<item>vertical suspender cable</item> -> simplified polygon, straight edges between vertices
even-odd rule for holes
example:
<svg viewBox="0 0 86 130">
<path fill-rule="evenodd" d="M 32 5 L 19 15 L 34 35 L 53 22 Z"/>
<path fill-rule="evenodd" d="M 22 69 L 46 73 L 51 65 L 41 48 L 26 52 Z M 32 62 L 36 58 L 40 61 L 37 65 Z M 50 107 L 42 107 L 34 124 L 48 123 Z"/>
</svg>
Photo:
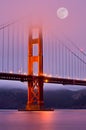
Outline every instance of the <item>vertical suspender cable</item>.
<svg viewBox="0 0 86 130">
<path fill-rule="evenodd" d="M 82 76 L 82 68 L 81 65 L 82 67 L 82 62 L 80 60 L 80 80 Z M 80 57 L 81 57 L 81 56 L 80 55 Z"/>
<path fill-rule="evenodd" d="M 49 74 L 52 74 L 52 40 L 50 39 L 50 35 L 49 33 L 49 37 L 48 41 L 49 39 L 48 45 L 48 49 L 49 53 L 48 51 L 49 55 L 48 57 L 49 61 L 49 65 L 48 63 L 49 70 Z"/>
<path fill-rule="evenodd" d="M 43 65 L 44 66 L 43 70 L 44 74 L 47 70 L 47 52 L 46 54 L 47 51 L 46 50 L 48 42 L 48 39 L 46 37 L 46 29 L 44 35 L 44 40 L 43 53 L 43 62 L 44 60 Z M 46 45 L 46 46 L 45 47 L 45 45 Z"/>
<path fill-rule="evenodd" d="M 54 77 L 54 68 L 55 70 L 54 65 L 54 42 L 53 39 L 51 45 L 52 43 L 52 62 L 51 60 L 52 68 L 52 74 Z"/>
<path fill-rule="evenodd" d="M 60 72 L 61 74 L 60 65 L 61 65 L 60 60 L 60 41 L 59 44 L 59 76 L 61 75 Z"/>
<path fill-rule="evenodd" d="M 64 46 L 62 46 L 62 70 L 63 76 L 63 78 L 65 73 L 64 72 L 64 66 L 65 68 L 64 63 Z"/>
<path fill-rule="evenodd" d="M 12 33 L 12 70 L 14 73 L 14 28 L 13 26 Z"/>
<path fill-rule="evenodd" d="M 77 77 L 79 78 L 80 73 L 79 70 L 79 60 L 77 60 Z M 78 54 L 78 56 L 79 56 L 79 55 Z"/>
<path fill-rule="evenodd" d="M 8 39 L 7 52 L 7 69 L 9 73 L 9 26 L 8 29 Z"/>
<path fill-rule="evenodd" d="M 61 74 L 62 76 L 60 77 L 64 77 L 64 66 L 63 68 L 64 64 L 64 62 L 63 59 L 64 61 L 63 54 L 63 50 L 62 41 L 61 43 Z"/>
<path fill-rule="evenodd" d="M 55 63 L 56 71 L 56 77 L 58 74 L 58 47 L 57 49 L 58 45 L 57 47 L 57 42 L 56 40 L 55 50 L 56 54 L 55 52 L 55 61 L 56 59 Z"/>
<path fill-rule="evenodd" d="M 51 74 L 51 55 L 50 57 L 51 53 L 51 40 L 49 38 L 49 42 L 47 44 L 47 50 L 48 48 L 47 53 L 47 65 L 48 73 Z M 46 46 L 45 45 L 45 47 L 46 47 Z"/>
<path fill-rule="evenodd" d="M 72 67 L 72 54 L 70 50 L 68 48 L 68 55 L 67 53 L 68 57 L 68 61 L 69 67 L 68 66 L 69 70 L 68 68 L 69 75 L 68 75 L 71 79 L 72 77 L 72 70 L 73 72 Z"/>
<path fill-rule="evenodd" d="M 3 30 L 3 35 L 2 48 L 2 73 L 4 70 L 4 59 L 5 61 L 4 56 L 4 27 Z"/>
<path fill-rule="evenodd" d="M 45 60 L 45 65 L 43 61 L 43 74 L 44 73 L 46 69 L 45 66 L 46 64 L 47 66 L 47 62 L 45 58 L 45 44 L 47 44 L 47 43 L 46 39 L 45 41 L 46 37 L 44 32 L 44 40 L 43 53 L 43 60 L 44 62 Z"/>
<path fill-rule="evenodd" d="M 49 59 L 49 74 L 52 74 L 52 61 L 51 63 L 52 55 L 52 45 L 51 47 L 52 44 L 50 39 L 48 44 L 50 45 L 48 45 L 50 48 L 48 59 Z"/>
<path fill-rule="evenodd" d="M 47 70 L 47 52 L 46 54 L 47 50 L 46 52 L 47 49 L 48 39 L 46 39 L 46 32 L 45 30 L 44 40 L 43 53 L 44 54 L 43 56 L 43 60 L 44 62 L 45 60 L 45 64 L 43 61 L 43 71 L 45 73 Z M 46 48 L 45 46 L 46 44 Z"/>
<path fill-rule="evenodd" d="M 70 63 L 69 57 L 70 53 L 69 55 L 70 51 L 68 54 L 68 49 L 66 49 L 66 72 L 67 72 L 66 76 L 69 77 L 69 72 L 70 72 L 69 68 L 71 67 L 69 67 L 70 65 L 69 61 Z"/>
<path fill-rule="evenodd" d="M 65 46 L 63 46 L 63 74 L 65 78 Z"/>
<path fill-rule="evenodd" d="M 74 78 L 74 70 L 75 72 L 74 67 L 74 54 L 73 57 L 73 80 Z"/>
<path fill-rule="evenodd" d="M 55 39 L 52 44 L 53 44 L 53 62 L 54 60 L 53 65 L 53 70 L 54 76 L 56 74 L 56 70 L 55 67 L 56 69 L 55 62 Z"/>
<path fill-rule="evenodd" d="M 62 50 L 63 52 L 62 47 L 62 43 L 61 45 L 61 78 L 63 75 L 63 53 Z"/>
<path fill-rule="evenodd" d="M 74 78 L 76 78 L 76 57 L 74 55 Z"/>
<path fill-rule="evenodd" d="M 85 64 L 83 63 L 83 77 L 85 80 L 85 74 L 84 76 L 85 70 Z M 86 60 L 84 58 L 84 54 L 83 57 L 83 61 Z"/>
<path fill-rule="evenodd" d="M 84 78 L 84 63 L 82 63 L 82 78 Z M 84 62 L 84 55 L 82 55 L 82 58 Z"/>
<path fill-rule="evenodd" d="M 53 43 L 51 39 L 51 73 L 53 76 L 53 53 L 52 55 L 53 51 L 53 47 L 52 49 L 53 45 L 52 47 Z"/>
<path fill-rule="evenodd" d="M 71 75 L 73 79 L 73 56 L 71 52 L 71 65 L 72 69 L 71 70 Z"/>
<path fill-rule="evenodd" d="M 21 43 L 21 30 L 19 26 L 19 72 L 20 74 L 22 70 L 22 66 L 21 62 L 22 60 L 21 61 L 22 56 L 21 51 L 22 48 Z"/>
<path fill-rule="evenodd" d="M 55 39 L 55 73 L 57 77 L 58 70 L 57 66 L 58 68 L 57 63 L 57 59 L 58 61 L 57 54 L 58 53 L 57 46 L 57 41 Z"/>
<path fill-rule="evenodd" d="M 61 43 L 58 45 L 60 45 L 59 48 L 60 53 L 58 54 L 60 54 L 59 57 L 59 64 L 60 76 L 61 78 L 62 74 L 61 72 L 62 66 L 61 59 L 62 55 L 61 50 Z"/>
<path fill-rule="evenodd" d="M 74 55 L 72 53 L 72 67 L 73 69 L 72 78 L 74 78 Z"/>
<path fill-rule="evenodd" d="M 82 77 L 80 75 L 80 59 L 79 61 L 79 65 L 78 63 L 79 67 L 79 77 L 78 78 Z"/>
<path fill-rule="evenodd" d="M 17 74 L 19 71 L 19 28 L 17 28 Z"/>
<path fill-rule="evenodd" d="M 22 42 L 21 47 L 22 45 L 22 52 L 21 50 L 22 56 L 22 58 L 21 56 L 22 60 L 22 64 L 21 62 L 22 66 L 22 71 L 24 74 L 24 27 L 23 25 L 22 37 Z"/>
<path fill-rule="evenodd" d="M 75 56 L 75 79 L 77 76 L 77 58 Z"/>
<path fill-rule="evenodd" d="M 59 76 L 59 41 L 57 44 L 57 53 L 58 51 L 57 55 L 58 59 L 57 60 L 57 67 L 58 69 L 57 76 Z"/>
<path fill-rule="evenodd" d="M 66 78 L 67 75 L 66 74 L 67 69 L 65 72 L 65 70 L 66 66 L 65 68 L 67 61 L 67 56 L 66 57 L 65 52 L 67 54 L 67 51 L 64 45 L 64 54 L 63 52 L 64 58 L 64 77 Z"/>
<path fill-rule="evenodd" d="M 46 62 L 46 72 L 49 73 L 50 73 L 50 66 L 49 68 L 50 61 L 49 52 L 49 48 L 50 40 L 48 39 L 47 38 L 47 42 L 45 46 L 46 48 L 46 53 L 45 51 L 46 55 L 45 54 Z"/>
<path fill-rule="evenodd" d="M 51 44 L 52 44 L 52 59 L 51 59 L 51 64 L 52 64 L 52 75 L 54 76 L 54 41 L 52 36 L 52 39 L 51 39 Z M 53 35 L 52 35 L 53 36 Z"/>
<path fill-rule="evenodd" d="M 44 56 L 45 60 L 44 58 L 45 64 L 44 65 L 45 69 L 45 73 L 48 73 L 48 43 L 49 41 L 47 37 L 47 40 L 45 35 L 45 39 L 44 50 Z M 49 62 L 50 62 L 50 61 L 49 60 Z M 44 63 L 44 62 L 43 61 L 43 63 Z"/>
<path fill-rule="evenodd" d="M 50 71 L 52 76 L 52 67 L 53 69 L 52 64 L 52 40 L 50 40 L 50 45 L 51 49 L 50 47 L 51 52 L 50 56 L 51 54 L 50 59 Z"/>
<path fill-rule="evenodd" d="M 62 46 L 62 74 L 64 78 L 64 46 Z"/>
</svg>

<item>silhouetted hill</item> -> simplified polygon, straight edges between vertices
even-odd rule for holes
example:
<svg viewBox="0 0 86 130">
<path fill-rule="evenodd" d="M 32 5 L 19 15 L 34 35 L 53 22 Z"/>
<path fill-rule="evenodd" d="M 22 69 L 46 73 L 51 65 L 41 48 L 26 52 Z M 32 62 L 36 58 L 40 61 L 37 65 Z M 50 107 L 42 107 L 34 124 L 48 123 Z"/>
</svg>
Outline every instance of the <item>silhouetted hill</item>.
<svg viewBox="0 0 86 130">
<path fill-rule="evenodd" d="M 21 89 L 17 88 L 19 89 L 15 88 L 12 89 L 8 88 L 10 89 L 1 88 L 0 91 L 0 109 L 11 109 L 24 108 L 25 105 L 27 100 L 27 90 L 25 89 Z"/>
<path fill-rule="evenodd" d="M 78 109 L 82 108 L 86 108 L 86 90 L 70 91 L 72 90 L 59 90 L 55 91 L 45 91 L 45 103 L 47 107 L 60 108 L 58 109 L 65 108 L 67 109 L 72 108 L 80 108 Z"/>
<path fill-rule="evenodd" d="M 74 91 L 63 89 L 61 90 L 45 90 L 44 92 L 44 96 L 45 106 L 48 107 L 62 109 L 66 109 L 75 108 L 82 109 L 86 108 L 86 89 L 82 90 Z M 27 101 L 27 89 L 22 88 L 24 89 L 17 87 L 19 88 L 8 88 L 10 87 L 6 88 L 8 89 L 0 87 L 0 109 L 11 109 L 24 108 Z"/>
</svg>

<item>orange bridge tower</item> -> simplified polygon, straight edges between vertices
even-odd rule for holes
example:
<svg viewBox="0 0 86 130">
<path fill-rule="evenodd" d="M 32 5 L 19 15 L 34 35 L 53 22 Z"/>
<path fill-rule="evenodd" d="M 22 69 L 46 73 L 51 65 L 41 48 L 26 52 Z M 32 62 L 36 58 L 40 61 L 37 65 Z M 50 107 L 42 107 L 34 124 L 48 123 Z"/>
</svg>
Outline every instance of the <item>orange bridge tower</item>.
<svg viewBox="0 0 86 130">
<path fill-rule="evenodd" d="M 43 76 L 42 78 L 43 72 L 43 42 L 42 33 L 42 29 L 40 27 L 36 28 L 37 30 L 37 36 L 35 39 L 34 34 L 35 28 L 32 28 L 31 26 L 29 33 L 28 48 L 28 75 L 31 75 L 33 77 L 32 81 L 29 81 L 28 84 L 28 98 L 26 108 L 26 110 L 40 110 L 42 109 L 44 105 L 43 96 Z M 37 73 L 38 77 L 33 76 L 34 74 L 34 66 L 35 62 L 37 65 Z M 33 49 L 34 51 L 34 46 L 37 46 L 38 50 L 37 48 L 37 55 L 34 55 Z"/>
</svg>

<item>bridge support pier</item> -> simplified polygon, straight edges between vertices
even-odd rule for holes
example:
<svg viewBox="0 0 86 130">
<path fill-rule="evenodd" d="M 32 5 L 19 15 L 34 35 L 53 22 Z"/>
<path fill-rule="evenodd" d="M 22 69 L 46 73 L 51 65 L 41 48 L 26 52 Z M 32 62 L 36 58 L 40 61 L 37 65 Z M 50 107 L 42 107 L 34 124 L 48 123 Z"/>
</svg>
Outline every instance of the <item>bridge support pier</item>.
<svg viewBox="0 0 86 130">
<path fill-rule="evenodd" d="M 39 79 L 33 79 L 33 81 L 32 82 L 28 82 L 28 98 L 26 108 L 26 110 L 40 110 L 44 109 L 43 93 L 43 83 L 42 78 L 37 78 Z"/>
</svg>

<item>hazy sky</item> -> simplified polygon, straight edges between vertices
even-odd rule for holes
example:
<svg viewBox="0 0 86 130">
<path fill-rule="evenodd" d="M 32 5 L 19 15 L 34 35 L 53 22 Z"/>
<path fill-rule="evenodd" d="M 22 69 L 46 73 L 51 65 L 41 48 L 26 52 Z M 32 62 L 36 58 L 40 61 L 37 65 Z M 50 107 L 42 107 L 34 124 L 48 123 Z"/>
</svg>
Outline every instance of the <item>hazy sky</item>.
<svg viewBox="0 0 86 130">
<path fill-rule="evenodd" d="M 76 42 L 76 44 L 80 46 L 80 47 L 85 49 L 86 51 L 86 44 L 85 46 L 86 38 L 86 18 L 86 0 L 0 0 L 0 24 L 5 23 L 14 19 L 20 18 L 24 16 L 25 16 L 24 18 L 29 21 L 33 21 L 32 20 L 36 22 L 41 21 L 44 25 L 45 26 L 58 34 L 59 34 L 62 32 L 63 32 L 69 36 L 72 40 Z M 69 13 L 69 17 L 63 20 L 60 20 L 57 16 L 56 12 L 59 7 L 64 7 L 68 9 Z"/>
<path fill-rule="evenodd" d="M 34 21 L 34 23 L 39 23 L 40 20 L 41 22 L 46 29 L 50 29 L 52 33 L 53 32 L 56 33 L 57 36 L 63 32 L 81 48 L 83 48 L 85 52 L 86 50 L 86 24 L 86 0 L 0 0 L 0 24 L 7 23 L 5 22 L 11 21 L 17 19 L 24 18 L 25 21 L 29 23 L 29 22 Z M 57 13 L 56 13 L 58 8 L 61 8 L 59 7 L 64 7 L 68 9 L 69 15 L 66 19 L 62 20 L 57 17 Z"/>
</svg>

